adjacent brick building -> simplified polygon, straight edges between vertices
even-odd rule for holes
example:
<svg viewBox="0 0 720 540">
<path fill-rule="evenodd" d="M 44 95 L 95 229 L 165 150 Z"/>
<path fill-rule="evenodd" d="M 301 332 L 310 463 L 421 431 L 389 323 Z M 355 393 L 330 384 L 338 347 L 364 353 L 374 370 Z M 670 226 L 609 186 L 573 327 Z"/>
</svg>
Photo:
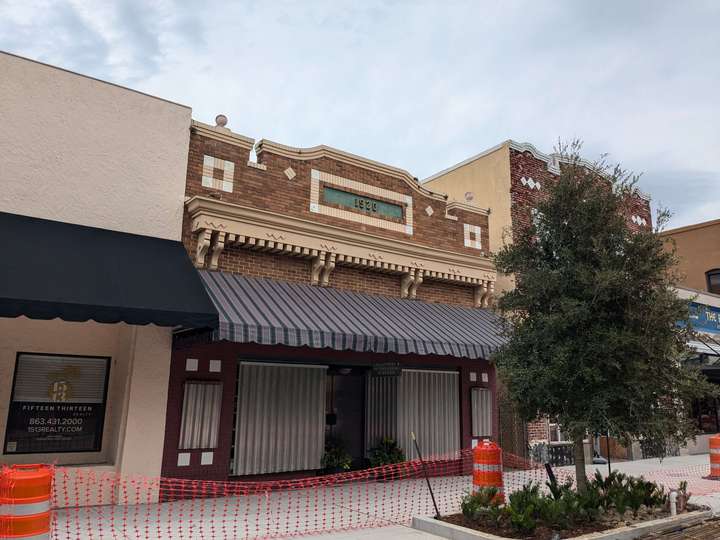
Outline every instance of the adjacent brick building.
<svg viewBox="0 0 720 540">
<path fill-rule="evenodd" d="M 496 252 L 506 243 L 512 242 L 513 232 L 531 224 L 535 207 L 546 195 L 548 186 L 559 176 L 562 165 L 561 158 L 556 154 L 544 154 L 528 143 L 519 143 L 509 140 L 446 169 L 424 180 L 423 185 L 431 189 L 447 194 L 450 201 L 460 201 L 491 208 L 490 253 Z M 505 440 L 505 446 L 519 451 L 529 441 L 545 441 L 556 440 L 563 436 L 558 426 L 544 419 L 529 423 L 526 431 L 527 441 L 514 440 Z M 652 226 L 649 197 L 637 191 L 627 203 L 627 220 L 633 231 Z M 513 287 L 512 276 L 498 275 L 498 287 L 501 291 Z M 500 437 L 504 432 L 517 433 L 516 425 L 501 426 Z M 509 423 L 516 423 L 516 420 L 506 417 Z"/>
</svg>

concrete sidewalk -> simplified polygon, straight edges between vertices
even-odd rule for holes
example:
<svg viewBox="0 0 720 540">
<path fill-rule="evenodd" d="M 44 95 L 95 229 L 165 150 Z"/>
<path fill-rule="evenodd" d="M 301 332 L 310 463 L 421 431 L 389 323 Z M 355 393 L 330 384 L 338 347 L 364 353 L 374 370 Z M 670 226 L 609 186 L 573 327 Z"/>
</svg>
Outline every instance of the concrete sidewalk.
<svg viewBox="0 0 720 540">
<path fill-rule="evenodd" d="M 293 490 L 271 490 L 247 495 L 211 498 L 184 499 L 157 504 L 88 506 L 56 510 L 52 540 L 102 540 L 106 538 L 226 540 L 298 536 L 341 539 L 396 538 L 401 539 L 430 539 L 434 537 L 410 529 L 409 524 L 413 516 L 429 516 L 435 513 L 424 478 L 411 478 L 384 482 L 364 480 L 340 482 Z M 709 471 L 709 460 L 707 455 L 613 463 L 613 469 L 655 481 L 669 488 L 675 488 L 685 479 L 693 495 L 691 502 L 708 505 L 716 512 L 720 512 L 720 482 L 705 479 Z M 472 490 L 471 476 L 439 476 L 430 479 L 440 512 L 445 515 L 458 512 L 463 495 Z M 503 476 L 507 494 L 532 481 L 543 486 L 547 478 L 544 468 L 526 470 L 507 470 Z M 560 480 L 574 476 L 574 467 L 564 467 L 554 470 Z M 592 465 L 586 470 L 590 476 L 598 470 L 603 474 L 607 473 L 607 466 Z M 124 479 L 117 488 L 128 488 Z"/>
</svg>

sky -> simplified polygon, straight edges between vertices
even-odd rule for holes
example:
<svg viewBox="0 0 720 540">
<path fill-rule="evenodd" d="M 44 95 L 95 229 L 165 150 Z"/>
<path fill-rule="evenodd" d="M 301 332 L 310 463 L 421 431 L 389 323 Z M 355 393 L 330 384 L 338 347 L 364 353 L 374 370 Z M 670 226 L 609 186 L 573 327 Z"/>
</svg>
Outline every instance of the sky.
<svg viewBox="0 0 720 540">
<path fill-rule="evenodd" d="M 530 143 L 549 154 L 560 140 L 583 139 L 583 155 L 591 160 L 608 153 L 608 159 L 642 175 L 639 184 L 657 206 L 667 207 L 674 213 L 670 228 L 720 218 L 720 0 L 628 0 L 381 1 L 377 0 L 225 1 L 124 0 L 113 2 L 0 0 L 0 49 L 192 106 L 194 119 L 211 123 L 219 112 L 229 117 L 228 127 L 241 134 L 303 147 L 325 144 L 402 168 L 422 179 L 508 139 Z"/>
</svg>

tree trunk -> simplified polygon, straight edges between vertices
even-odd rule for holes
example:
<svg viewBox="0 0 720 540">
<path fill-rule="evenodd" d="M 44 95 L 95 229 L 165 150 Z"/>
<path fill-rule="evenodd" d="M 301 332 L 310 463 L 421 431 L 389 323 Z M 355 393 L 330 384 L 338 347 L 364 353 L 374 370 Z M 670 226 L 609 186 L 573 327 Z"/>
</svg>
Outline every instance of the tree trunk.
<svg viewBox="0 0 720 540">
<path fill-rule="evenodd" d="M 584 492 L 587 488 L 587 479 L 585 463 L 584 441 L 584 437 L 580 436 L 574 438 L 574 451 L 576 479 L 576 485 L 579 492 Z"/>
</svg>

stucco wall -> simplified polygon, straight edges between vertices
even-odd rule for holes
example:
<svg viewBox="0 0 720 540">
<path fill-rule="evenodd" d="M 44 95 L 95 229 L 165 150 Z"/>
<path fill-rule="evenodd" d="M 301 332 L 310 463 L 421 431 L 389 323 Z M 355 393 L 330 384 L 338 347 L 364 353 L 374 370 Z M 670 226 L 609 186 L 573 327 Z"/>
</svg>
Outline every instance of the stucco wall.
<svg viewBox="0 0 720 540">
<path fill-rule="evenodd" d="M 678 269 L 685 277 L 680 285 L 702 291 L 707 291 L 706 272 L 713 269 L 720 268 L 720 219 L 708 223 L 666 231 L 663 235 L 666 238 L 672 238 L 675 242 L 679 259 Z"/>
<path fill-rule="evenodd" d="M 115 472 L 125 475 L 137 475 L 156 477 L 160 475 L 165 426 L 166 403 L 171 351 L 171 329 L 152 326 L 132 326 L 124 324 L 75 323 L 56 320 L 42 321 L 21 317 L 16 319 L 0 318 L 0 439 L 4 439 L 17 352 L 28 352 L 98 356 L 111 356 L 111 364 L 102 448 L 100 452 L 37 454 L 26 455 L 0 454 L 0 461 L 7 463 L 55 463 L 59 465 L 83 465 L 84 475 L 90 468 L 99 473 Z M 68 477 L 74 478 L 71 468 Z"/>
<path fill-rule="evenodd" d="M 2 156 L 0 206 L 2 211 L 163 238 L 180 239 L 191 113 L 189 108 L 110 84 L 0 52 L 0 152 Z"/>
</svg>

